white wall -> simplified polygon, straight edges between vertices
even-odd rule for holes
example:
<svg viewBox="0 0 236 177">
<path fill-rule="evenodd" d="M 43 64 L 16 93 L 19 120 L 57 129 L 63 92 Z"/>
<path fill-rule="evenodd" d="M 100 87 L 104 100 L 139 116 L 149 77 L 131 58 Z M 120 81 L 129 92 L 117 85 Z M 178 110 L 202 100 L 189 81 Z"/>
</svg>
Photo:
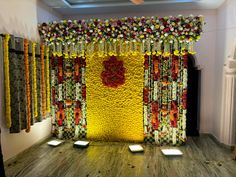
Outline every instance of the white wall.
<svg viewBox="0 0 236 177">
<path fill-rule="evenodd" d="M 215 75 L 214 77 L 215 72 L 214 68 L 215 64 L 215 60 L 216 34 L 216 10 L 183 10 L 181 11 L 175 11 L 155 12 L 137 13 L 115 14 L 104 14 L 77 16 L 68 16 L 64 18 L 69 19 L 83 19 L 81 18 L 87 19 L 96 17 L 101 19 L 108 18 L 117 18 L 127 16 L 127 17 L 131 16 L 168 16 L 173 15 L 171 16 L 176 16 L 180 14 L 187 16 L 191 14 L 196 15 L 203 15 L 205 18 L 206 24 L 204 27 L 204 32 L 200 41 L 196 45 L 195 49 L 197 53 L 196 55 L 197 63 L 202 70 L 201 91 L 201 98 L 200 127 L 200 131 L 206 133 L 212 133 L 212 127 L 214 120 L 213 114 L 214 112 L 214 101 L 212 98 L 214 97 L 213 93 L 214 87 Z"/>
<path fill-rule="evenodd" d="M 62 14 L 57 13 L 56 11 L 49 7 L 45 4 L 41 1 L 43 0 L 38 0 L 37 3 L 37 18 L 38 22 L 36 23 L 40 23 L 52 21 L 57 21 L 62 19 L 64 18 L 60 15 Z"/>
<path fill-rule="evenodd" d="M 220 137 L 220 128 L 222 116 L 222 102 L 221 104 L 222 97 L 223 69 L 224 63 L 229 59 L 227 58 L 232 57 L 235 45 L 236 39 L 236 0 L 226 0 L 226 1 L 217 11 L 217 39 L 216 54 L 215 73 L 214 73 L 216 80 L 215 78 L 214 92 L 215 106 L 214 111 L 213 134 L 219 139 Z"/>
<path fill-rule="evenodd" d="M 0 33 L 4 33 L 6 32 L 14 35 L 18 37 L 25 37 L 29 39 L 38 41 L 39 37 L 37 27 L 38 22 L 46 21 L 51 20 L 57 20 L 61 17 L 48 8 L 43 4 L 34 0 L 0 0 Z M 5 126 L 5 120 L 3 108 L 4 100 L 3 89 L 3 83 L 2 66 L 1 64 L 0 73 L 0 77 L 1 81 L 0 88 L 0 112 L 1 114 L 0 123 L 2 131 L 1 136 L 2 149 L 4 158 L 6 160 L 16 155 L 41 140 L 50 135 L 51 127 L 50 119 L 45 120 L 32 126 L 31 132 L 26 134 L 24 130 L 17 134 L 9 134 L 8 130 Z"/>
</svg>

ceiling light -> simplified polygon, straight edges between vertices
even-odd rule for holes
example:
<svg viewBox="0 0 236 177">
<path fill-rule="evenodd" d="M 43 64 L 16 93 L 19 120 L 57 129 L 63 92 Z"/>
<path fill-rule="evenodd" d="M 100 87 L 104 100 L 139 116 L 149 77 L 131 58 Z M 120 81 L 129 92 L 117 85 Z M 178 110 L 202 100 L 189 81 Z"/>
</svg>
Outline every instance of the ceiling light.
<svg viewBox="0 0 236 177">
<path fill-rule="evenodd" d="M 130 0 L 133 4 L 138 5 L 145 3 L 144 2 L 144 0 Z"/>
</svg>

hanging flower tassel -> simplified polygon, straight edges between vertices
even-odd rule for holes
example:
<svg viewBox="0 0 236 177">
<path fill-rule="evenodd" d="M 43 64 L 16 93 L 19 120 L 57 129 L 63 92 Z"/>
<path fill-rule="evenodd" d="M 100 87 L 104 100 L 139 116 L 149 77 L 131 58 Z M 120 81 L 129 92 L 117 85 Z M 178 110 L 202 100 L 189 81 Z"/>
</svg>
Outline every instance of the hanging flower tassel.
<svg viewBox="0 0 236 177">
<path fill-rule="evenodd" d="M 9 43 L 10 35 L 8 34 L 6 34 L 4 38 L 4 66 L 5 82 L 5 93 L 6 109 L 6 124 L 7 128 L 10 128 L 12 123 L 11 118 L 11 103 L 10 88 L 10 84 L 9 67 Z"/>
<path fill-rule="evenodd" d="M 37 73 L 36 58 L 36 43 L 33 42 L 32 45 L 32 57 L 33 73 L 33 87 L 34 91 L 33 89 L 34 105 L 34 118 L 37 118 L 38 116 L 38 103 L 37 88 Z"/>
<path fill-rule="evenodd" d="M 44 60 L 45 46 L 42 44 L 40 47 L 41 52 L 40 50 L 41 64 L 41 79 L 42 95 L 42 115 L 44 119 L 46 116 L 46 92 L 45 77 L 45 71 Z"/>
<path fill-rule="evenodd" d="M 24 56 L 25 72 L 25 78 L 26 92 L 27 108 L 27 126 L 26 131 L 27 133 L 30 132 L 31 124 L 31 97 L 30 92 L 31 94 L 30 89 L 30 81 L 29 64 L 29 51 L 27 50 L 29 50 L 28 46 L 29 48 L 29 43 L 27 39 L 24 39 Z"/>
</svg>

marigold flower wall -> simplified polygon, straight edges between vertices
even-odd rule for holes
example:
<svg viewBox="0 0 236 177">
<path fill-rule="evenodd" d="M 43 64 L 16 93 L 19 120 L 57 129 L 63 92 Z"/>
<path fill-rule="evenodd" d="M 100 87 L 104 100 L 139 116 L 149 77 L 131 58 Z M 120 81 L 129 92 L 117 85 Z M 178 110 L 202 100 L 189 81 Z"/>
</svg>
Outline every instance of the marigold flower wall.
<svg viewBox="0 0 236 177">
<path fill-rule="evenodd" d="M 143 78 L 143 55 L 139 54 L 123 56 L 103 56 L 99 57 L 98 54 L 87 56 L 86 61 L 87 65 L 86 74 L 86 82 L 87 94 L 86 98 L 87 106 L 88 138 L 98 140 L 121 141 L 143 141 Z"/>
</svg>

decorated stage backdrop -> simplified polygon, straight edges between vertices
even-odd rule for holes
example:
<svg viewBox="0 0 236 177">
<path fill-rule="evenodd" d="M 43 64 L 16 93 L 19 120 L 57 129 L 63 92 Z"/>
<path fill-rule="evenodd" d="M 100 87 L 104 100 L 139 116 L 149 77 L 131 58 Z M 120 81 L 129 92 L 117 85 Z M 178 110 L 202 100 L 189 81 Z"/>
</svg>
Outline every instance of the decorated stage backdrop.
<svg viewBox="0 0 236 177">
<path fill-rule="evenodd" d="M 158 144 L 181 144 L 186 141 L 186 120 L 187 80 L 187 69 L 188 55 L 194 54 L 193 47 L 195 42 L 199 40 L 202 30 L 203 20 L 201 16 L 177 17 L 154 17 L 128 18 L 100 20 L 100 19 L 65 21 L 39 24 L 39 31 L 44 45 L 41 45 L 39 59 L 34 53 L 40 49 L 34 45 L 29 46 L 26 39 L 24 43 L 24 63 L 15 65 L 16 60 L 9 56 L 11 52 L 6 44 L 9 39 L 5 35 L 4 46 L 6 111 L 7 123 L 12 132 L 18 120 L 26 120 L 18 116 L 25 113 L 27 125 L 25 127 L 28 132 L 33 120 L 39 120 L 43 117 L 52 116 L 53 132 L 57 137 L 65 139 L 76 139 L 87 138 L 97 140 L 122 141 L 137 141 L 154 142 Z M 12 82 L 17 81 L 18 93 L 11 92 Z M 18 78 L 19 67 L 23 67 L 24 71 L 23 80 Z M 20 99 L 24 100 L 14 105 L 11 99 Z M 19 107 L 24 111 L 18 113 Z M 24 94 L 18 95 L 19 91 Z M 17 113 L 13 115 L 12 111 Z"/>
</svg>

